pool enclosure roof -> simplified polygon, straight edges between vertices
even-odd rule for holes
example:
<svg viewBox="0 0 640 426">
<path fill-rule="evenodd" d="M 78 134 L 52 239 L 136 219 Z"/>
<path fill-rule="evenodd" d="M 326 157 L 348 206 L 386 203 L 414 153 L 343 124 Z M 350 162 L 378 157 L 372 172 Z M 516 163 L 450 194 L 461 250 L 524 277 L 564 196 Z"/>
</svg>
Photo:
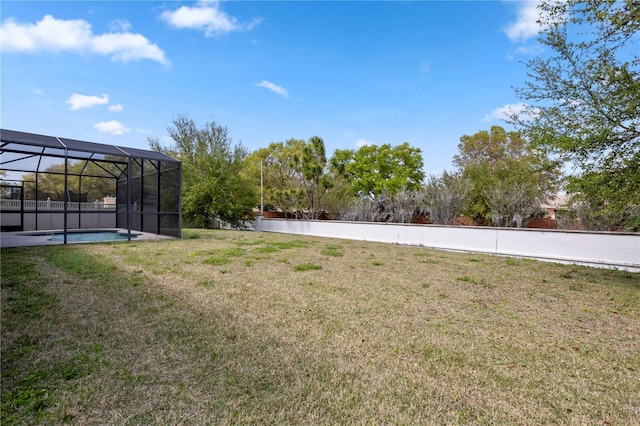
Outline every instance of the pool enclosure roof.
<svg viewBox="0 0 640 426">
<path fill-rule="evenodd" d="M 116 227 L 131 230 L 181 237 L 181 162 L 161 152 L 31 133 L 0 128 L 0 210 L 2 230 L 22 230 L 63 229 L 66 239 L 67 229 Z M 115 202 L 98 203 L 100 199 L 115 198 Z M 95 202 L 89 204 L 89 193 Z"/>
<path fill-rule="evenodd" d="M 37 156 L 64 157 L 74 159 L 90 159 L 107 161 L 117 158 L 124 159 L 129 158 L 146 159 L 156 161 L 179 163 L 179 161 L 160 152 L 98 143 L 30 133 L 5 129 L 0 129 L 0 155 L 6 152 L 21 153 L 32 157 Z M 34 172 L 39 170 L 27 170 Z"/>
</svg>

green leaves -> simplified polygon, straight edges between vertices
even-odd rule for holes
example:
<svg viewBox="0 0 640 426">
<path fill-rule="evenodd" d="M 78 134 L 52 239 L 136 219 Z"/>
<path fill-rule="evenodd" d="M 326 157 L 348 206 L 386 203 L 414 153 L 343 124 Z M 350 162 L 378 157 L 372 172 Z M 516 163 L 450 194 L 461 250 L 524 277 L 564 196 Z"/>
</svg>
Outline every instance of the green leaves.
<svg viewBox="0 0 640 426">
<path fill-rule="evenodd" d="M 80 193 L 87 193 L 87 201 L 101 200 L 106 196 L 116 194 L 116 180 L 123 172 L 125 166 L 105 162 L 95 159 L 87 160 L 75 160 L 69 161 L 67 182 L 69 190 Z M 25 174 L 21 177 L 25 182 L 25 199 L 36 199 L 45 200 L 48 194 L 53 201 L 61 201 L 65 199 L 64 192 L 65 185 L 64 180 L 64 159 L 59 159 L 60 163 L 48 166 L 38 174 L 37 195 L 35 182 L 36 178 L 34 173 Z"/>
<path fill-rule="evenodd" d="M 529 138 L 535 146 L 555 155 L 579 168 L 577 175 L 571 179 L 569 190 L 579 192 L 580 210 L 590 205 L 610 213 L 602 215 L 594 211 L 581 213 L 593 229 L 638 228 L 631 223 L 640 222 L 637 211 L 640 204 L 637 159 L 640 152 L 640 58 L 637 34 L 640 29 L 640 4 L 636 1 L 588 1 L 570 0 L 563 2 L 544 0 L 539 7 L 543 12 L 542 31 L 538 39 L 549 53 L 528 62 L 530 81 L 515 91 L 521 98 L 534 104 L 528 106 L 529 114 L 513 115 L 512 120 Z"/>
<path fill-rule="evenodd" d="M 266 209 L 275 209 L 285 211 L 301 212 L 310 218 L 316 218 L 323 209 L 322 200 L 327 191 L 333 187 L 334 182 L 328 174 L 324 140 L 317 136 L 313 136 L 307 141 L 296 139 L 290 139 L 284 142 L 273 142 L 266 148 L 256 151 L 247 157 L 245 164 L 253 181 L 257 183 L 262 182 L 262 187 Z"/>
<path fill-rule="evenodd" d="M 239 225 L 244 219 L 252 214 L 253 207 L 257 205 L 258 198 L 254 187 L 243 171 L 243 161 L 247 154 L 245 148 L 239 144 L 234 145 L 226 127 L 220 126 L 214 121 L 206 123 L 202 128 L 198 128 L 193 120 L 185 116 L 178 116 L 167 130 L 174 142 L 174 146 L 162 147 L 157 140 L 150 142 L 153 148 L 174 156 L 182 161 L 183 205 L 183 215 L 187 222 L 197 226 L 210 227 L 217 218 L 234 225 Z"/>
<path fill-rule="evenodd" d="M 422 156 L 419 148 L 411 147 L 407 142 L 394 147 L 389 144 L 380 145 L 367 145 L 360 148 L 356 151 L 350 150 L 337 150 L 330 161 L 336 171 L 349 181 L 353 194 L 363 194 L 375 196 L 382 194 L 385 190 L 393 195 L 401 189 L 412 190 L 420 189 L 424 177 Z"/>
<path fill-rule="evenodd" d="M 609 167 L 604 171 L 596 171 L 586 172 L 579 176 L 570 177 L 567 188 L 570 192 L 574 194 L 571 207 L 585 228 L 592 230 L 619 230 L 636 231 L 640 230 L 640 195 L 637 190 L 640 186 L 640 154 L 624 161 L 623 165 Z"/>
<path fill-rule="evenodd" d="M 310 210 L 310 218 L 316 219 L 321 209 L 320 204 L 321 199 L 325 192 L 332 187 L 332 182 L 326 175 L 327 161 L 325 151 L 324 141 L 319 136 L 314 136 L 302 147 L 302 154 L 299 161 L 298 168 L 302 173 L 303 178 L 302 183 L 306 191 L 306 196 Z"/>
<path fill-rule="evenodd" d="M 490 131 L 480 131 L 471 136 L 463 135 L 458 146 L 460 153 L 454 157 L 454 162 L 461 170 L 463 177 L 474 183 L 468 201 L 467 214 L 482 222 L 489 222 L 498 226 L 522 226 L 530 216 L 536 212 L 543 197 L 555 190 L 559 171 L 559 163 L 550 160 L 543 152 L 537 152 L 517 132 L 506 132 L 502 127 L 493 126 Z"/>
</svg>

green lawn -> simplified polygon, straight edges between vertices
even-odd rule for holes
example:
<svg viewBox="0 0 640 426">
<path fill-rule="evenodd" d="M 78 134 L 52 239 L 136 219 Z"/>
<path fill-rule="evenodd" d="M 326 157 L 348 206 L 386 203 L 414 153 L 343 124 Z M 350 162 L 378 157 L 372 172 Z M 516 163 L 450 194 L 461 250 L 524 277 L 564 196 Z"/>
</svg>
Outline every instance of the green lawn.
<svg viewBox="0 0 640 426">
<path fill-rule="evenodd" d="M 396 245 L 251 232 L 186 230 L 184 240 L 76 245 L 1 250 L 2 283 L 2 424 L 386 424 L 640 424 L 640 274 L 474 254 L 456 253 Z"/>
</svg>

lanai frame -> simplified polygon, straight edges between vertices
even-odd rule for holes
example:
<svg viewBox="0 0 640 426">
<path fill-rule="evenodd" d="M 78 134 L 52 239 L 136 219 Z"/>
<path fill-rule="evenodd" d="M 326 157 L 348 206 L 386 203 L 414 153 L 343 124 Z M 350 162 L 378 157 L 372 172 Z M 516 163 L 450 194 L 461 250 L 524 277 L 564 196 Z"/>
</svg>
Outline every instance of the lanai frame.
<svg viewBox="0 0 640 426">
<path fill-rule="evenodd" d="M 181 237 L 181 162 L 160 152 L 30 133 L 12 130 L 0 129 L 0 173 L 0 177 L 6 186 L 21 187 L 20 216 L 20 227 L 24 227 L 24 215 L 33 215 L 36 230 L 45 229 L 38 225 L 38 216 L 46 211 L 38 207 L 39 181 L 44 174 L 62 175 L 64 180 L 64 201 L 62 209 L 47 210 L 51 215 L 63 215 L 64 241 L 66 245 L 70 214 L 77 215 L 77 228 L 81 227 L 83 214 L 93 214 L 97 212 L 82 209 L 82 203 L 78 203 L 75 209 L 71 207 L 69 176 L 77 176 L 78 184 L 77 192 L 82 193 L 82 178 L 86 177 L 112 180 L 116 198 L 115 217 L 116 227 L 126 229 L 130 240 L 132 230 L 177 237 Z M 35 178 L 28 184 L 34 186 L 35 203 L 33 208 L 25 208 L 23 176 L 30 173 Z M 56 161 L 59 165 L 64 164 L 63 171 L 47 170 L 48 166 Z M 79 172 L 70 171 L 70 164 L 81 166 Z M 2 208 L 2 215 L 17 214 Z"/>
</svg>

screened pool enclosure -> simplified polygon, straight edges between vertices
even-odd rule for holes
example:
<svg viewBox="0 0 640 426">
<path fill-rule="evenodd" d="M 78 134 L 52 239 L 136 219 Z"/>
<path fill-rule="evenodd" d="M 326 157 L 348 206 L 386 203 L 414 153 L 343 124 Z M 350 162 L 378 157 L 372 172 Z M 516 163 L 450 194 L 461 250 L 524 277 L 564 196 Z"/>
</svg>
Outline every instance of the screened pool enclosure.
<svg viewBox="0 0 640 426">
<path fill-rule="evenodd" d="M 0 177 L 1 181 L 0 222 L 3 231 L 16 231 L 63 230 L 65 237 L 68 230 L 112 228 L 144 232 L 177 237 L 181 237 L 181 163 L 163 153 L 152 151 L 0 129 Z"/>
</svg>

